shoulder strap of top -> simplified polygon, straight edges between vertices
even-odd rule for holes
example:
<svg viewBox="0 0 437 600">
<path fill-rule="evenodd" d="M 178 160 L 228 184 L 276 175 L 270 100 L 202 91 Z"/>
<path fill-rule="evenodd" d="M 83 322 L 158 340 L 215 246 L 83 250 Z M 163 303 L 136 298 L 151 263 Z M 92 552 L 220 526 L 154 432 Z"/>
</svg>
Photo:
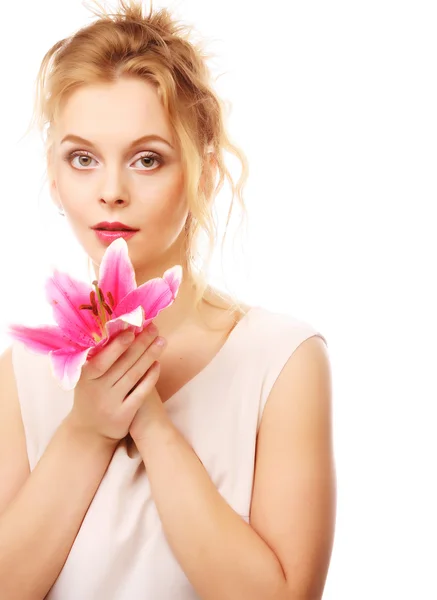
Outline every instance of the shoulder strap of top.
<svg viewBox="0 0 437 600">
<path fill-rule="evenodd" d="M 309 323 L 295 318 L 290 315 L 265 311 L 260 326 L 262 326 L 262 338 L 263 350 L 262 355 L 264 356 L 265 366 L 262 382 L 257 431 L 259 430 L 263 412 L 270 393 L 275 383 L 288 360 L 299 346 L 307 339 L 314 336 L 321 337 L 327 346 L 328 345 L 324 336 L 320 333 Z"/>
</svg>

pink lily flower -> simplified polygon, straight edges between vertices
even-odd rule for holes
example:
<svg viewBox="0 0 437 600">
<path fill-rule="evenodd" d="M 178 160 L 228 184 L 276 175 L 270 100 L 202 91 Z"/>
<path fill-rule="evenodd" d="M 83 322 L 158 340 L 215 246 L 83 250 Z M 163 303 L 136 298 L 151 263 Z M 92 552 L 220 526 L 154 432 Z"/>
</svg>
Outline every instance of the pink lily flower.
<svg viewBox="0 0 437 600">
<path fill-rule="evenodd" d="M 137 287 L 134 270 L 128 254 L 128 247 L 124 238 L 117 238 L 106 250 L 100 266 L 99 281 L 93 281 L 92 285 L 75 280 L 67 274 L 54 270 L 54 274 L 47 280 L 45 288 L 47 298 L 52 306 L 54 317 L 58 325 L 48 325 L 37 327 L 29 327 L 21 325 L 10 325 L 8 333 L 10 337 L 24 343 L 31 350 L 37 353 L 49 355 L 52 372 L 66 391 L 73 389 L 79 380 L 83 364 L 102 349 L 110 340 L 124 330 L 132 330 L 136 336 L 164 309 L 171 305 L 177 296 L 182 277 L 182 267 L 178 264 L 165 271 L 164 276 L 152 279 Z"/>
</svg>

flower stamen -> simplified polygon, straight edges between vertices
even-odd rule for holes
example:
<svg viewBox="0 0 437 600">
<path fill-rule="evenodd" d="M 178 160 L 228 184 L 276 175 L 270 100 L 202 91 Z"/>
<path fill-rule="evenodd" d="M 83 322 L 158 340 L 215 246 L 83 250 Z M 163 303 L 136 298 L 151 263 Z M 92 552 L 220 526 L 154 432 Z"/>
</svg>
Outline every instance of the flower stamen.
<svg viewBox="0 0 437 600">
<path fill-rule="evenodd" d="M 111 292 L 109 290 L 107 293 L 107 298 L 108 296 L 109 303 L 112 309 L 115 307 L 115 301 L 113 296 Z"/>
<path fill-rule="evenodd" d="M 90 297 L 93 308 L 95 307 L 95 313 L 98 317 L 102 332 L 103 331 L 108 320 L 108 314 L 110 318 L 113 312 L 111 308 L 106 301 L 104 294 L 102 290 L 98 285 L 98 281 L 94 280 L 91 284 L 95 287 L 95 291 L 91 291 Z M 115 303 L 112 294 L 108 291 L 108 300 L 114 307 Z M 97 297 L 97 303 L 96 300 L 96 295 Z"/>
<path fill-rule="evenodd" d="M 79 310 L 93 310 L 93 307 L 90 305 L 83 304 L 79 306 Z"/>
</svg>

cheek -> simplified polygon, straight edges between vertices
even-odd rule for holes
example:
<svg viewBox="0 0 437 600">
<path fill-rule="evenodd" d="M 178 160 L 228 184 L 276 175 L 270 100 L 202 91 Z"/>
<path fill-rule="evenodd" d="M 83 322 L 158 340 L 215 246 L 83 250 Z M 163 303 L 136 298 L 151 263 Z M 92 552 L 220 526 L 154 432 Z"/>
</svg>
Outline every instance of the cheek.
<svg viewBox="0 0 437 600">
<path fill-rule="evenodd" d="M 150 220 L 162 229 L 169 229 L 173 230 L 180 227 L 185 223 L 188 207 L 185 195 L 183 174 L 179 171 L 160 181 L 156 180 L 153 187 L 147 195 L 147 201 Z"/>
<path fill-rule="evenodd" d="M 88 214 L 84 210 L 85 206 L 90 206 L 90 181 L 85 177 L 75 177 L 70 174 L 65 166 L 61 166 L 56 173 L 56 186 L 59 197 L 69 217 L 73 220 L 80 218 L 80 216 L 86 218 Z"/>
</svg>

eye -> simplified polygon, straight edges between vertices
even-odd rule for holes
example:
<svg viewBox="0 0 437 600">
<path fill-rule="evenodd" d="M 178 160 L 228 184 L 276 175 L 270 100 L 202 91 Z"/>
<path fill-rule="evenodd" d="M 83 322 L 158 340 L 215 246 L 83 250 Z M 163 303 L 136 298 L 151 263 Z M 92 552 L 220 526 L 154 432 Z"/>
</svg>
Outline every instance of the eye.
<svg viewBox="0 0 437 600">
<path fill-rule="evenodd" d="M 85 164 L 80 160 L 78 165 L 71 164 L 75 158 L 83 159 L 84 158 L 89 161 L 94 160 L 92 156 L 86 151 L 75 151 L 68 154 L 65 158 L 66 161 L 78 170 L 86 170 L 86 168 L 91 166 L 89 162 Z M 140 161 L 146 161 L 147 165 L 143 163 L 143 166 L 150 167 L 156 162 L 158 166 L 162 164 L 162 159 L 156 154 L 151 152 L 147 152 L 139 157 L 134 164 Z M 139 169 L 142 170 L 156 170 L 153 168 Z"/>
<path fill-rule="evenodd" d="M 150 161 L 158 164 L 158 166 L 162 164 L 162 159 L 157 155 L 153 153 L 149 152 L 147 152 L 139 157 L 135 162 L 137 162 L 141 160 L 145 160 L 149 163 L 145 166 L 150 166 Z M 148 168 L 144 170 L 153 170 L 155 169 L 150 169 Z M 144 166 L 144 162 L 143 165 Z"/>
<path fill-rule="evenodd" d="M 80 158 L 84 158 L 84 157 L 89 160 L 93 160 L 90 154 L 85 151 L 76 151 L 68 154 L 65 158 L 65 159 L 68 163 L 72 163 L 73 159 L 77 157 Z M 87 164 L 84 165 L 84 164 L 80 162 L 81 163 L 79 163 L 81 167 L 87 167 L 91 165 Z M 82 168 L 73 165 L 75 168 L 79 168 L 80 171 L 81 169 Z"/>
</svg>

